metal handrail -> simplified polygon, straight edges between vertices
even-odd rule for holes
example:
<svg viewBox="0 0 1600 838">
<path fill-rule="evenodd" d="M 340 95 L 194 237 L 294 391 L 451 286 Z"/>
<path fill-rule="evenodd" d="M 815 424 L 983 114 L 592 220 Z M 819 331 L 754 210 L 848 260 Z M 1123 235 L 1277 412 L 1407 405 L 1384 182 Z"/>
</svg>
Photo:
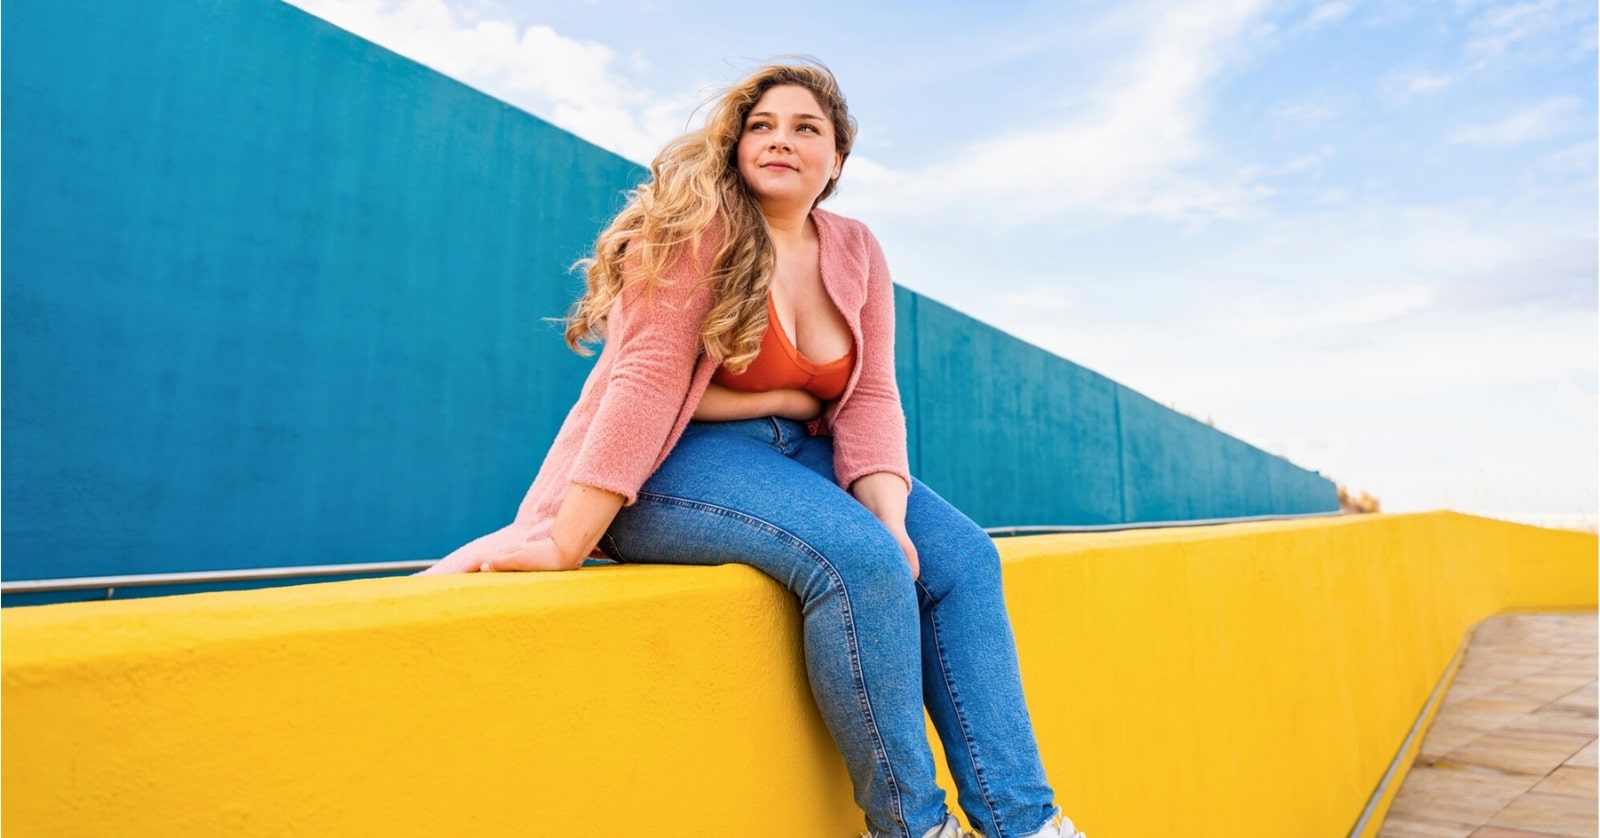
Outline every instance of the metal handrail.
<svg viewBox="0 0 1600 838">
<path fill-rule="evenodd" d="M 9 594 L 51 592 L 108 588 L 198 584 L 328 576 L 341 576 L 422 570 L 432 564 L 432 560 L 401 561 L 226 570 L 199 571 L 8 581 L 0 583 L 0 593 Z"/>
<path fill-rule="evenodd" d="M 428 567 L 434 560 L 407 560 L 400 561 L 226 570 L 197 571 L 9 581 L 0 582 L 0 594 L 21 594 L 106 589 L 112 592 L 117 588 L 207 584 L 315 577 L 335 577 L 382 573 L 414 572 Z M 1188 520 L 1091 525 L 1036 525 L 993 527 L 983 530 L 992 537 L 1103 532 L 1179 527 L 1210 526 L 1222 524 L 1337 516 L 1337 512 Z"/>
<path fill-rule="evenodd" d="M 1221 518 L 1091 525 L 1036 525 L 992 527 L 983 530 L 992 537 L 1006 537 L 1030 535 L 1085 533 L 1184 527 L 1213 526 L 1227 524 L 1328 517 L 1337 517 L 1344 513 L 1337 511 L 1249 516 Z"/>
</svg>

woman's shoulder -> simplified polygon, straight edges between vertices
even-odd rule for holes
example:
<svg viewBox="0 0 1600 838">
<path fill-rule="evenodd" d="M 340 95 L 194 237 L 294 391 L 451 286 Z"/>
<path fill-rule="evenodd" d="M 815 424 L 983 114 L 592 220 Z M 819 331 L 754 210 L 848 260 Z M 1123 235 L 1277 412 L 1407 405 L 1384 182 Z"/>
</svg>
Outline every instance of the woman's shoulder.
<svg viewBox="0 0 1600 838">
<path fill-rule="evenodd" d="M 824 236 L 831 236 L 847 250 L 851 252 L 865 254 L 878 249 L 878 242 L 868 227 L 864 222 L 825 210 L 817 208 L 812 211 L 813 218 L 822 230 Z"/>
</svg>

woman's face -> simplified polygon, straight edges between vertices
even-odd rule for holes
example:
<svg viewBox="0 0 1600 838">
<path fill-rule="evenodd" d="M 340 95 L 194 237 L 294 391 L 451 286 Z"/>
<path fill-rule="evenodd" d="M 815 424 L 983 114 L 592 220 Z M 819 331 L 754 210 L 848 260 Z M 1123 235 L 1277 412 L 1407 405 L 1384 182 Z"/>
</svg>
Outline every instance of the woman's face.
<svg viewBox="0 0 1600 838">
<path fill-rule="evenodd" d="M 809 90 L 794 84 L 770 87 L 754 105 L 745 120 L 737 149 L 738 168 L 742 178 L 765 211 L 798 210 L 809 211 L 829 181 L 838 175 L 843 162 L 835 147 L 835 131 L 826 113 Z"/>
</svg>

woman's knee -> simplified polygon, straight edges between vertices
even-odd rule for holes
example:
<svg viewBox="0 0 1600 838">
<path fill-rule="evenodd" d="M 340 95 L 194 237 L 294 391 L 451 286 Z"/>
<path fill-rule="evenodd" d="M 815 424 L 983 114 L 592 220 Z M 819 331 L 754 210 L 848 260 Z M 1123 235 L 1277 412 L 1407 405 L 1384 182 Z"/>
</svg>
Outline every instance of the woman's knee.
<svg viewBox="0 0 1600 838">
<path fill-rule="evenodd" d="M 835 527 L 822 544 L 815 545 L 827 570 L 835 581 L 853 594 L 863 596 L 879 596 L 891 591 L 911 591 L 913 581 L 909 560 L 899 543 L 887 529 L 875 521 L 865 524 Z"/>
<path fill-rule="evenodd" d="M 968 522 L 968 526 L 944 527 L 921 533 L 921 539 L 914 531 L 913 538 L 918 548 L 922 571 L 919 581 L 928 592 L 938 600 L 958 589 L 997 588 L 1001 587 L 1001 570 L 999 553 L 993 539 L 975 524 Z"/>
</svg>

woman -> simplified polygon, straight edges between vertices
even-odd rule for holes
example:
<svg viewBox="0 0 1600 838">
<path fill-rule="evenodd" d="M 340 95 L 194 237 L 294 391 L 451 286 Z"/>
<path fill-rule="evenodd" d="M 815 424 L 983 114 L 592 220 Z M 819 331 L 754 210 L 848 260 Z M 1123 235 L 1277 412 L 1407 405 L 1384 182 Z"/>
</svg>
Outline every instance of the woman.
<svg viewBox="0 0 1600 838">
<path fill-rule="evenodd" d="M 873 836 L 956 836 L 925 738 L 923 702 L 940 733 L 968 820 L 987 837 L 1078 835 L 1054 805 L 1027 716 L 993 543 L 977 526 L 910 475 L 894 369 L 892 284 L 879 246 L 863 225 L 815 208 L 832 193 L 856 132 L 832 73 L 818 64 L 764 66 L 715 101 L 705 128 L 672 141 L 653 163 L 652 176 L 599 239 L 587 269 L 588 290 L 569 313 L 567 340 L 576 349 L 603 338 L 604 349 L 511 526 L 456 550 L 426 572 L 573 569 L 597 548 L 617 562 L 752 565 L 786 585 L 801 600 L 805 656 L 813 695 L 844 758 Z"/>
</svg>

